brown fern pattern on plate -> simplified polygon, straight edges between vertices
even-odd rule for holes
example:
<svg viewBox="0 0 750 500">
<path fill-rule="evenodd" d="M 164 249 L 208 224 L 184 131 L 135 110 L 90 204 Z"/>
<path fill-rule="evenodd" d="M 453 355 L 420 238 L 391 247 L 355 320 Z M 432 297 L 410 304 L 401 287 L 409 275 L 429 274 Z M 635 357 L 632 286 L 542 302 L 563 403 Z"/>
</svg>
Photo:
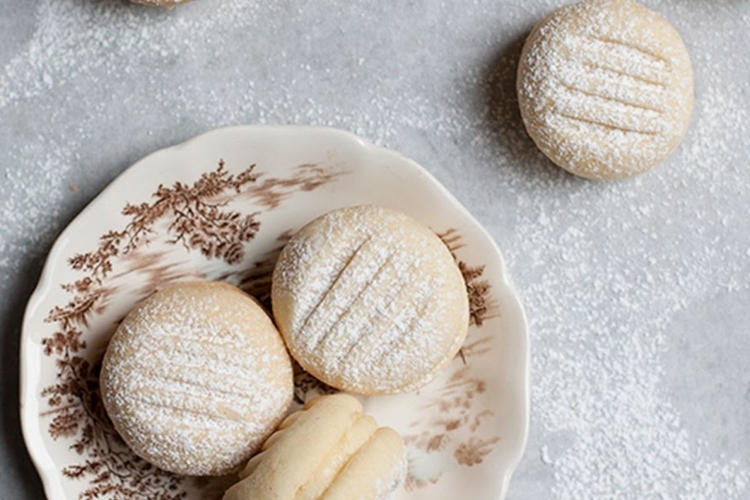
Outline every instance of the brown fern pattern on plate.
<svg viewBox="0 0 750 500">
<path fill-rule="evenodd" d="M 246 244 L 254 239 L 261 226 L 258 212 L 244 214 L 227 206 L 232 199 L 245 198 L 252 200 L 255 206 L 270 210 L 277 207 L 296 191 L 312 191 L 342 173 L 310 164 L 299 165 L 288 178 L 271 177 L 257 171 L 254 164 L 235 174 L 228 172 L 222 160 L 215 169 L 204 173 L 193 183 L 176 182 L 170 186 L 161 185 L 153 192 L 151 201 L 125 205 L 121 212 L 128 222 L 121 230 L 110 230 L 101 236 L 96 250 L 71 256 L 69 267 L 83 276 L 60 287 L 71 297 L 66 304 L 53 306 L 44 321 L 54 325 L 54 332 L 42 340 L 44 354 L 55 359 L 56 381 L 40 392 L 48 407 L 41 416 L 50 420 L 47 431 L 54 440 L 68 440 L 81 461 L 64 467 L 62 474 L 69 479 L 86 482 L 87 487 L 78 495 L 81 500 L 107 499 L 158 500 L 176 500 L 186 498 L 185 479 L 160 470 L 132 454 L 113 429 L 100 400 L 98 381 L 101 355 L 90 351 L 84 338 L 92 319 L 103 314 L 114 294 L 122 292 L 113 282 L 116 276 L 138 271 L 146 274 L 145 282 L 139 289 L 127 291 L 143 297 L 164 283 L 187 277 L 204 278 L 201 272 L 181 270 L 172 265 L 158 264 L 165 251 L 148 247 L 157 242 L 163 246 L 182 246 L 188 253 L 197 251 L 207 260 L 220 260 L 229 265 L 240 264 L 245 258 Z"/>
<path fill-rule="evenodd" d="M 405 434 L 404 439 L 407 446 L 418 451 L 423 455 L 438 454 L 450 456 L 456 466 L 474 466 L 483 462 L 486 456 L 500 440 L 500 436 L 482 437 L 476 436 L 485 421 L 494 416 L 494 411 L 482 408 L 481 396 L 486 392 L 486 382 L 480 377 L 472 376 L 470 364 L 473 358 L 486 354 L 490 351 L 490 335 L 479 336 L 475 334 L 468 337 L 466 342 L 459 352 L 463 364 L 450 375 L 435 397 L 430 400 L 426 407 L 429 420 L 428 425 L 416 420 L 411 423 L 412 428 L 420 428 L 419 432 Z M 492 295 L 490 282 L 483 278 L 485 265 L 470 265 L 457 257 L 457 252 L 465 246 L 459 232 L 452 227 L 438 235 L 452 254 L 465 280 L 470 308 L 469 325 L 479 329 L 490 319 L 499 315 L 499 302 Z M 408 491 L 437 483 L 443 474 L 440 470 L 427 474 L 414 471 L 418 468 L 410 465 L 405 484 Z"/>
<path fill-rule="evenodd" d="M 496 436 L 482 438 L 475 436 L 484 422 L 494 416 L 494 412 L 488 409 L 478 409 L 479 401 L 486 390 L 486 382 L 480 378 L 470 376 L 469 366 L 465 365 L 454 372 L 440 390 L 438 397 L 433 398 L 425 408 L 428 414 L 433 415 L 425 427 L 424 422 L 413 421 L 411 427 L 419 427 L 421 431 L 403 436 L 407 447 L 417 450 L 425 457 L 432 454 L 451 455 L 456 466 L 472 466 L 482 463 L 486 455 L 490 453 L 500 438 Z M 410 463 L 405 485 L 408 490 L 424 487 L 437 482 L 442 475 L 442 471 L 435 471 L 429 474 L 414 472 L 419 468 Z"/>
<path fill-rule="evenodd" d="M 265 307 L 267 311 L 271 311 L 271 284 L 273 271 L 279 255 L 284 246 L 293 234 L 293 230 L 285 230 L 276 239 L 277 245 L 271 250 L 267 252 L 251 266 L 238 272 L 227 273 L 218 277 L 217 280 L 231 282 L 250 295 L 254 297 Z"/>
<path fill-rule="evenodd" d="M 452 254 L 464 278 L 469 299 L 470 313 L 470 325 L 482 326 L 483 322 L 498 315 L 498 301 L 491 296 L 491 286 L 488 280 L 482 278 L 485 269 L 485 265 L 472 266 L 457 257 L 456 252 L 465 246 L 460 235 L 456 229 L 450 228 L 441 233 L 437 233 Z"/>
</svg>

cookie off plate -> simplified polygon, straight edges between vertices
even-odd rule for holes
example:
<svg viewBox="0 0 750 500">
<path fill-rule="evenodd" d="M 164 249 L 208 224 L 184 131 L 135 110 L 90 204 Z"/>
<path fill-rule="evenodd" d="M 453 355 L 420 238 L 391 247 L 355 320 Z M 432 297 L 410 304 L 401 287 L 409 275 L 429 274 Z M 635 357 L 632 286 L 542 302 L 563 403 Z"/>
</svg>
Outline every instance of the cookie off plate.
<svg viewBox="0 0 750 500">
<path fill-rule="evenodd" d="M 502 499 L 526 443 L 529 414 L 529 353 L 527 323 L 495 242 L 470 214 L 421 166 L 399 154 L 371 144 L 351 134 L 329 128 L 244 126 L 215 130 L 146 157 L 122 173 L 65 230 L 52 248 L 37 288 L 27 306 L 21 341 L 21 413 L 24 437 L 50 499 L 78 500 L 127 498 L 136 500 L 217 499 L 234 478 L 198 478 L 178 476 L 157 469 L 130 452 L 112 427 L 101 403 L 98 382 L 101 359 L 111 333 L 135 303 L 169 282 L 200 279 L 224 281 L 238 286 L 268 305 L 271 274 L 276 257 L 289 237 L 310 220 L 335 208 L 371 203 L 402 211 L 429 226 L 447 244 L 465 278 L 471 311 L 468 337 L 458 356 L 428 385 L 417 391 L 396 396 L 361 398 L 366 412 L 403 434 L 409 461 L 408 477 L 394 499 Z M 294 376 L 296 405 L 330 389 L 299 369 Z"/>
</svg>

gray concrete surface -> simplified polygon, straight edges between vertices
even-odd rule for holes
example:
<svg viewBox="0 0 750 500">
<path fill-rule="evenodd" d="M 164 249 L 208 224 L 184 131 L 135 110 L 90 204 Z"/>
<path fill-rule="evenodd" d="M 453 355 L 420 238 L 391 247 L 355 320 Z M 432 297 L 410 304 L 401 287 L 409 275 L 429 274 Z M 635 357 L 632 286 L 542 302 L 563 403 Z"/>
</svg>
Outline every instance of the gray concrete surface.
<svg viewBox="0 0 750 500">
<path fill-rule="evenodd" d="M 513 92 L 515 67 L 524 37 L 537 20 L 563 2 L 550 0 L 403 0 L 383 3 L 354 0 L 200 0 L 173 10 L 152 10 L 113 0 L 0 0 L 0 343 L 2 374 L 0 445 L 0 499 L 43 499 L 42 488 L 21 439 L 18 412 L 18 349 L 22 312 L 55 236 L 118 173 L 144 155 L 220 125 L 251 123 L 294 123 L 337 126 L 401 152 L 427 167 L 491 232 L 502 249 L 529 316 L 532 342 L 532 410 L 530 440 L 507 497 L 512 500 L 565 499 L 750 499 L 750 333 L 750 130 L 750 2 L 739 0 L 643 0 L 679 28 L 691 53 L 696 75 L 696 106 L 690 131 L 680 149 L 661 167 L 636 179 L 604 184 L 575 179 L 543 159 L 523 130 Z"/>
</svg>

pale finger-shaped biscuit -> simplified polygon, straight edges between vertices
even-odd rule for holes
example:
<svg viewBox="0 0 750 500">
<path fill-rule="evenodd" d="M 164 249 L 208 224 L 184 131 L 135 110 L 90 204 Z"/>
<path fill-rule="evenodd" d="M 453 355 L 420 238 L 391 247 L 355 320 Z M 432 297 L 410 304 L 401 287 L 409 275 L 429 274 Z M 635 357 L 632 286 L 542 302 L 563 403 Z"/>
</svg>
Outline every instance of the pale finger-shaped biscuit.
<svg viewBox="0 0 750 500">
<path fill-rule="evenodd" d="M 358 450 L 369 441 L 378 429 L 376 421 L 371 416 L 362 415 L 323 461 L 314 475 L 300 490 L 294 500 L 318 500 L 334 481 L 341 470 Z"/>
<path fill-rule="evenodd" d="M 263 494 L 266 498 L 293 499 L 296 494 L 313 475 L 318 467 L 358 418 L 362 410 L 361 404 L 354 398 L 342 395 L 335 395 L 328 398 L 325 404 L 316 404 L 304 410 L 292 425 L 271 436 L 271 444 L 264 447 L 264 451 L 250 461 L 239 475 L 246 478 L 225 493 L 225 500 L 237 500 L 250 498 L 249 494 Z M 278 470 L 284 470 L 285 474 L 277 474 Z"/>
<path fill-rule="evenodd" d="M 286 426 L 273 435 L 262 452 L 251 459 L 240 475 L 243 479 L 225 492 L 224 500 L 313 500 L 342 498 L 368 500 L 384 499 L 403 479 L 405 472 L 405 460 L 403 442 L 396 432 L 388 428 L 378 428 L 374 418 L 362 414 L 361 404 L 349 395 L 338 395 L 319 397 L 284 422 Z"/>
<path fill-rule="evenodd" d="M 337 476 L 331 485 L 319 499 L 324 500 L 381 499 L 396 489 L 402 480 L 405 473 L 405 465 L 403 442 L 400 436 L 393 430 L 389 428 L 379 428 L 368 441 L 347 463 Z M 390 474 L 383 474 L 383 470 L 390 470 Z"/>
</svg>

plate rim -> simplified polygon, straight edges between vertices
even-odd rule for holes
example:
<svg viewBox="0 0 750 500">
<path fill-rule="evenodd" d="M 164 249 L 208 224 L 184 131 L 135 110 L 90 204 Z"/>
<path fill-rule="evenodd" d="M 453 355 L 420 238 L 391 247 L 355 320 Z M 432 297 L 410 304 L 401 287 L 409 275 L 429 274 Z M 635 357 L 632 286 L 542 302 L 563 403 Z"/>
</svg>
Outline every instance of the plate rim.
<svg viewBox="0 0 750 500">
<path fill-rule="evenodd" d="M 19 341 L 19 410 L 22 435 L 26 449 L 42 482 L 46 498 L 55 498 L 58 492 L 66 493 L 61 478 L 51 454 L 47 452 L 40 433 L 33 431 L 39 423 L 39 412 L 32 413 L 27 403 L 39 400 L 37 392 L 30 392 L 37 388 L 41 367 L 37 357 L 32 357 L 34 344 L 27 325 L 52 287 L 51 277 L 54 264 L 60 261 L 62 249 L 77 222 L 86 216 L 100 200 L 105 199 L 121 179 L 162 155 L 171 155 L 196 144 L 227 133 L 276 133 L 280 134 L 301 133 L 325 134 L 355 144 L 363 150 L 389 155 L 406 164 L 443 195 L 465 220 L 469 221 L 474 227 L 489 243 L 499 266 L 498 276 L 518 314 L 522 355 L 520 359 L 523 395 L 521 408 L 523 428 L 519 447 L 502 477 L 500 498 L 504 498 L 509 483 L 526 450 L 530 427 L 530 379 L 531 375 L 530 334 L 527 316 L 519 295 L 507 271 L 506 261 L 492 235 L 474 217 L 452 193 L 423 166 L 400 152 L 375 144 L 351 132 L 332 127 L 312 125 L 254 125 L 234 125 L 210 129 L 183 141 L 149 153 L 124 169 L 93 197 L 79 213 L 69 221 L 55 239 L 44 262 L 41 275 L 25 306 Z M 39 410 L 38 404 L 32 404 L 33 409 Z M 32 380 L 33 373 L 38 376 Z"/>
</svg>

